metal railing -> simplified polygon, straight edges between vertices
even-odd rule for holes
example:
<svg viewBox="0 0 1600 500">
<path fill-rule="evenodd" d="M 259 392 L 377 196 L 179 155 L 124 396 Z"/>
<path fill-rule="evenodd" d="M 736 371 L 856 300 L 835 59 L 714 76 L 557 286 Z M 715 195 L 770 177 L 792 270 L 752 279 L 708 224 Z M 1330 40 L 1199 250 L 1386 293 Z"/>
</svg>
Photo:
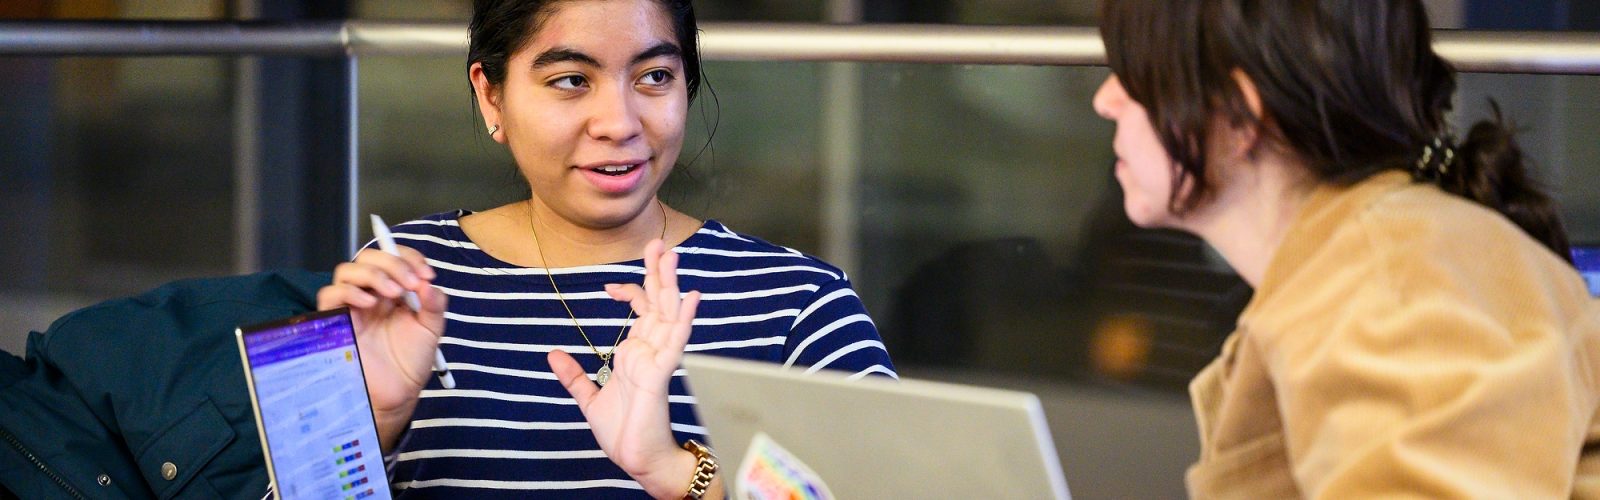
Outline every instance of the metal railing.
<svg viewBox="0 0 1600 500">
<path fill-rule="evenodd" d="M 460 23 L 359 21 L 275 23 L 263 22 L 39 21 L 0 21 L 0 56 L 143 56 L 168 55 L 448 56 L 465 54 L 467 31 Z M 930 25 L 722 23 L 702 23 L 702 56 L 709 60 L 744 61 L 804 61 L 1027 65 L 1104 65 L 1104 51 L 1095 28 Z M 1465 72 L 1600 75 L 1600 32 L 1505 32 L 1437 30 L 1436 49 Z"/>
<path fill-rule="evenodd" d="M 344 222 L 347 247 L 354 251 L 359 220 L 356 210 L 359 170 L 357 69 L 359 58 L 371 56 L 464 56 L 468 40 L 465 26 L 451 22 L 351 21 L 244 22 L 240 21 L 0 21 L 0 56 L 301 56 L 342 58 L 347 60 L 349 141 L 345 170 L 350 183 Z M 1105 64 L 1105 51 L 1095 27 L 1059 27 L 849 24 L 701 23 L 701 55 L 708 61 L 852 62 L 1017 65 L 1094 66 Z M 1600 33 L 1552 32 L 1501 32 L 1436 30 L 1435 48 L 1464 72 L 1600 75 Z M 824 100 L 824 132 L 834 139 L 824 141 L 824 227 L 845 228 L 823 238 L 824 256 L 848 270 L 854 268 L 856 245 L 850 219 L 858 212 L 852 184 L 857 181 L 858 146 L 843 138 L 857 130 L 859 72 L 845 64 L 829 68 Z M 249 192 L 260 166 L 250 139 L 243 134 L 236 141 L 235 169 L 241 186 L 238 203 L 240 271 L 254 269 L 253 232 L 245 221 L 257 220 L 259 210 Z M 239 130 L 247 130 L 255 115 L 249 99 L 238 100 Z M 241 74 L 254 75 L 252 62 L 240 61 Z M 248 96 L 248 77 L 236 93 Z"/>
</svg>

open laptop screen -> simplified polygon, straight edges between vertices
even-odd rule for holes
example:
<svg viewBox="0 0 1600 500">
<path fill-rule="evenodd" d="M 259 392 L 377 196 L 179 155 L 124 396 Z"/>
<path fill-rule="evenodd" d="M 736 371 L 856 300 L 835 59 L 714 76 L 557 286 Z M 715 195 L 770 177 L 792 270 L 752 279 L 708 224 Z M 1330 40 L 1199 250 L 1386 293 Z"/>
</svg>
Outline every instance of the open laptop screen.
<svg viewBox="0 0 1600 500">
<path fill-rule="evenodd" d="M 238 332 L 268 465 L 268 470 L 280 498 L 363 499 L 386 499 L 390 497 L 379 443 L 350 318 L 345 308 L 293 317 L 278 322 L 242 328 Z"/>
<path fill-rule="evenodd" d="M 862 378 L 823 370 L 813 373 L 783 369 L 780 365 L 688 353 L 681 361 L 697 403 L 696 411 L 726 469 L 718 472 L 734 497 L 757 499 L 788 498 L 1014 498 L 1071 500 L 1039 398 L 1023 392 L 918 380 Z"/>
</svg>

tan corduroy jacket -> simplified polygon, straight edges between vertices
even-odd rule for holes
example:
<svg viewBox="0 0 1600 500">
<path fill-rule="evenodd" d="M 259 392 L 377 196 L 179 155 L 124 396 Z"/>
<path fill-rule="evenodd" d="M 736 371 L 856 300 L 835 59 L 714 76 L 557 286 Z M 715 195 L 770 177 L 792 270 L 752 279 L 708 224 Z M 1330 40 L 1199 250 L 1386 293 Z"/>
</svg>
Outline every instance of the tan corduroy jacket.
<svg viewBox="0 0 1600 500">
<path fill-rule="evenodd" d="M 1297 217 L 1223 351 L 1190 385 L 1201 435 L 1201 457 L 1185 477 L 1191 495 L 1200 498 L 1523 498 L 1596 497 L 1600 492 L 1600 430 L 1596 425 L 1600 312 L 1573 268 L 1495 212 L 1429 185 L 1413 184 L 1406 173 L 1391 171 L 1346 188 L 1324 187 L 1314 193 Z"/>
</svg>

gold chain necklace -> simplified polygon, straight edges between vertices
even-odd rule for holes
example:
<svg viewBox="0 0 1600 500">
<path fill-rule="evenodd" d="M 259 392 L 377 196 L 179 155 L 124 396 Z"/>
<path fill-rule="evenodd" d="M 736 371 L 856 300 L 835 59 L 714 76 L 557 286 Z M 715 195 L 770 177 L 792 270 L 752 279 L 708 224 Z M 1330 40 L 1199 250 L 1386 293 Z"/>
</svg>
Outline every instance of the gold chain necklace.
<svg viewBox="0 0 1600 500">
<path fill-rule="evenodd" d="M 629 311 L 610 351 L 601 353 L 590 339 L 561 293 L 550 271 L 550 265 L 542 249 L 542 245 L 537 235 L 534 209 L 531 197 L 529 201 L 530 219 L 530 229 L 541 260 L 541 264 L 558 299 L 589 348 L 602 360 L 602 367 L 596 372 L 595 379 L 598 385 L 603 386 L 608 382 L 612 372 L 610 365 L 617 347 L 631 324 L 634 312 L 630 306 Z M 663 203 L 656 199 L 663 220 L 661 238 L 664 242 L 667 230 L 667 219 Z"/>
</svg>

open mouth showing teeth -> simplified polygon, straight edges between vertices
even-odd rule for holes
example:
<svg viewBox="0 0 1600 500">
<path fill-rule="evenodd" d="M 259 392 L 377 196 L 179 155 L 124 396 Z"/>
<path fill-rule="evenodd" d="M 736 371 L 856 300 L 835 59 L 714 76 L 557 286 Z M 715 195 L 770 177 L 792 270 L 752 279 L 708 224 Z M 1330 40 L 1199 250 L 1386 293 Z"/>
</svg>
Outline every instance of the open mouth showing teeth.
<svg viewBox="0 0 1600 500">
<path fill-rule="evenodd" d="M 626 165 L 622 166 L 610 166 L 595 168 L 594 171 L 601 174 L 611 176 L 620 176 L 628 174 L 639 167 L 639 165 Z"/>
</svg>

